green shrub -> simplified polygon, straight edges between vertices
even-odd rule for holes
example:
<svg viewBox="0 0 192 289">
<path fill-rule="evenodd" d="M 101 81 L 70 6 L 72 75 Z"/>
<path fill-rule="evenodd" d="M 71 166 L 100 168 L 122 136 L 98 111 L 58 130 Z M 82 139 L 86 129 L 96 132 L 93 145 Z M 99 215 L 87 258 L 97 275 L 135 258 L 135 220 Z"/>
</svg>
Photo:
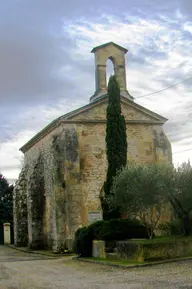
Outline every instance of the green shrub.
<svg viewBox="0 0 192 289">
<path fill-rule="evenodd" d="M 92 242 L 94 238 L 93 232 L 91 228 L 87 227 L 82 228 L 78 229 L 75 235 L 74 247 L 73 248 L 74 252 L 82 257 L 88 257 L 92 255 Z"/>
<path fill-rule="evenodd" d="M 174 221 L 164 223 L 159 225 L 159 230 L 164 234 L 168 236 L 180 236 L 178 235 L 182 236 L 183 234 L 183 228 L 180 220 L 176 219 L 172 220 Z"/>
<path fill-rule="evenodd" d="M 83 257 L 87 257 L 92 255 L 92 242 L 95 238 L 95 240 L 103 240 L 108 242 L 111 241 L 124 240 L 136 238 L 148 238 L 147 230 L 138 220 L 120 219 L 114 219 L 116 220 L 104 221 L 99 221 L 92 224 L 88 227 L 85 227 L 77 230 L 76 235 L 75 233 L 74 249 L 73 249 L 75 253 Z"/>
<path fill-rule="evenodd" d="M 99 221 L 89 226 L 93 229 L 95 239 L 109 241 L 118 240 L 122 240 L 136 238 L 148 238 L 148 235 L 147 230 L 138 220 L 122 219 L 113 219 L 115 220 L 105 221 Z"/>
</svg>

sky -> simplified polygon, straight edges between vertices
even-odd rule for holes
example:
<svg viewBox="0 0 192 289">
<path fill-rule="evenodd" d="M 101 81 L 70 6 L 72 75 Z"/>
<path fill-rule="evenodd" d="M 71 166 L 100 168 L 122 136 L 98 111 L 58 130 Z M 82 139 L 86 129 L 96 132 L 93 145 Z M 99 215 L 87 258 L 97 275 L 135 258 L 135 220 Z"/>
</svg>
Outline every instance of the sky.
<svg viewBox="0 0 192 289">
<path fill-rule="evenodd" d="M 22 166 L 22 154 L 18 149 L 40 130 L 54 119 L 70 111 L 88 103 L 95 90 L 94 69 L 94 55 L 90 52 L 93 47 L 112 41 L 128 49 L 126 60 L 127 90 L 135 98 L 135 102 L 167 118 L 167 122 L 163 127 L 172 144 L 173 158 L 174 164 L 177 165 L 192 158 L 192 15 L 192 0 L 132 0 L 99 0 L 95 1 L 85 0 L 0 0 L 0 171 L 10 182 L 14 182 L 17 178 Z M 158 93 L 150 94 L 176 84 L 180 82 L 180 84 Z M 107 69 L 109 75 L 111 68 L 110 63 Z"/>
</svg>

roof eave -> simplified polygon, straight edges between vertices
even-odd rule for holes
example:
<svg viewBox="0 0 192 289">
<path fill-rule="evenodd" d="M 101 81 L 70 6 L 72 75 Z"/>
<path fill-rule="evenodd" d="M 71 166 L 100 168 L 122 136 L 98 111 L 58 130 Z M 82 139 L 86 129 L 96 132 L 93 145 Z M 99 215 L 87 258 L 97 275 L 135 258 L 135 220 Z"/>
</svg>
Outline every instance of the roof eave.
<svg viewBox="0 0 192 289">
<path fill-rule="evenodd" d="M 103 44 L 93 48 L 91 51 L 91 53 L 95 53 L 98 49 L 105 47 L 111 44 L 117 47 L 125 52 L 125 55 L 128 51 L 129 50 L 113 42 L 109 42 L 104 44 Z"/>
<path fill-rule="evenodd" d="M 47 132 L 51 130 L 57 126 L 57 125 L 60 121 L 61 117 L 58 118 L 54 120 L 49 124 L 45 127 L 39 132 L 36 134 L 26 143 L 20 148 L 18 149 L 23 153 L 25 153 L 28 147 L 40 137 L 42 137 L 42 135 L 47 134 Z"/>
<path fill-rule="evenodd" d="M 147 114 L 157 118 L 161 121 L 165 123 L 167 120 L 168 122 L 168 119 L 152 111 L 151 111 L 148 109 L 140 105 L 139 104 L 132 101 L 128 99 L 123 96 L 120 97 L 126 101 L 124 102 L 129 102 L 131 105 L 136 107 L 137 108 L 138 108 L 142 111 L 147 113 Z"/>
<path fill-rule="evenodd" d="M 66 114 L 61 116 L 58 118 L 54 120 L 39 132 L 33 137 L 25 144 L 19 149 L 21 152 L 25 153 L 28 149 L 29 148 L 40 139 L 49 132 L 53 130 L 63 120 L 69 120 L 73 117 L 85 111 L 91 107 L 95 107 L 94 106 L 106 101 L 107 99 L 107 95 L 108 94 L 104 95 L 99 99 L 95 100 L 95 101 L 77 109 Z M 134 106 L 142 111 L 147 114 L 157 118 L 160 124 L 160 121 L 163 125 L 168 119 L 158 114 L 153 112 L 142 106 L 122 96 L 121 97 L 123 101 L 128 102 L 133 106 Z"/>
</svg>

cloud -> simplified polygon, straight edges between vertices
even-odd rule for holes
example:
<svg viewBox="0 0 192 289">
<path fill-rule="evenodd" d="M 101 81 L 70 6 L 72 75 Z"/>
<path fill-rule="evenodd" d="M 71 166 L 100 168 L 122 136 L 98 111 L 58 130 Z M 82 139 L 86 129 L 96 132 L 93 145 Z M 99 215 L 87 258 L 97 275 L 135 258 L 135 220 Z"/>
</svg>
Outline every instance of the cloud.
<svg viewBox="0 0 192 289">
<path fill-rule="evenodd" d="M 128 46 L 129 52 L 132 55 L 138 54 L 145 49 L 146 51 L 156 53 L 171 50 L 174 44 L 176 46 L 179 40 L 180 34 L 179 30 L 171 27 L 170 23 L 163 20 L 161 15 L 154 15 L 159 19 L 146 19 L 128 14 L 123 17 L 118 17 L 114 15 L 110 15 L 102 14 L 97 20 L 91 21 L 86 19 L 82 19 L 75 22 L 65 22 L 63 26 L 65 32 L 67 32 L 71 39 L 76 39 L 76 43 L 78 50 L 73 51 L 73 55 L 86 55 L 90 57 L 88 53 L 93 45 L 93 47 L 112 40 L 123 46 Z"/>
<path fill-rule="evenodd" d="M 62 75 L 58 75 L 58 70 L 61 69 L 67 65 L 72 65 L 72 59 L 71 61 L 66 51 L 62 49 L 61 43 L 61 39 L 40 30 L 36 31 L 31 30 L 25 27 L 14 27 L 12 26 L 7 29 L 0 29 L 0 105 L 10 104 L 27 103 L 33 105 L 42 101 L 47 101 L 51 99 L 58 99 L 62 97 L 64 91 L 69 92 L 73 87 L 73 83 L 66 79 L 64 74 Z"/>
<path fill-rule="evenodd" d="M 180 15 L 182 11 L 182 13 L 185 15 L 186 15 L 187 18 L 191 18 L 192 4 L 190 0 L 181 0 L 183 1 L 178 1 L 178 6 L 180 7 L 181 12 L 180 11 L 178 11 L 178 12 Z"/>
<path fill-rule="evenodd" d="M 22 146 L 23 141 L 27 141 L 29 137 L 33 137 L 34 131 L 26 130 L 28 131 L 22 131 L 15 136 L 11 141 L 4 142 L 0 144 L 0 172 L 4 174 L 4 175 L 9 181 L 13 182 L 18 176 L 19 172 L 21 168 L 21 161 L 22 153 L 18 151 L 18 147 Z"/>
</svg>

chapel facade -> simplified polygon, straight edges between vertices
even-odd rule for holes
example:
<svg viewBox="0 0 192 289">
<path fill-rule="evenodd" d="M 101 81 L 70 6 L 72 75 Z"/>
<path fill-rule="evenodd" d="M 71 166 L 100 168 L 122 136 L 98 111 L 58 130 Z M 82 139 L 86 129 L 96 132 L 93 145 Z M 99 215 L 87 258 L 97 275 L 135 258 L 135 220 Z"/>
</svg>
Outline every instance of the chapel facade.
<svg viewBox="0 0 192 289">
<path fill-rule="evenodd" d="M 16 184 L 14 192 L 14 237 L 16 246 L 23 246 L 27 245 L 31 248 L 49 247 L 57 252 L 66 246 L 70 249 L 76 230 L 80 227 L 102 218 L 102 213 L 100 197 L 106 176 L 107 166 L 105 137 L 106 131 L 107 87 L 106 78 L 106 63 L 109 58 L 113 63 L 116 76 L 120 86 L 121 94 L 121 109 L 126 121 L 128 146 L 127 159 L 143 164 L 151 164 L 155 162 L 172 162 L 171 145 L 162 128 L 167 119 L 137 104 L 127 90 L 125 59 L 126 49 L 112 42 L 111 42 L 94 48 L 92 52 L 95 56 L 95 75 L 96 89 L 88 104 L 78 109 L 61 116 L 48 125 L 19 149 L 24 153 L 24 164 Z"/>
</svg>

